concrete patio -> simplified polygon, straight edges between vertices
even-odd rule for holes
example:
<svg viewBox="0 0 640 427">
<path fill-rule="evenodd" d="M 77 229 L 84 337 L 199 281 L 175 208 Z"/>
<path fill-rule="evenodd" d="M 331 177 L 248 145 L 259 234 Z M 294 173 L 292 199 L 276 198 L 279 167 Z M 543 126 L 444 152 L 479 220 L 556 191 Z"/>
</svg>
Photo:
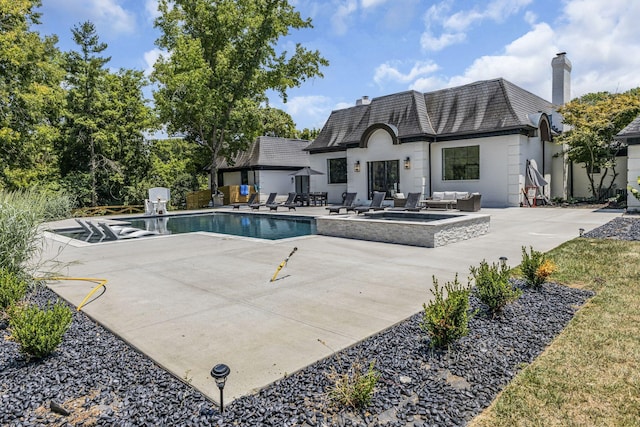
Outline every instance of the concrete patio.
<svg viewBox="0 0 640 427">
<path fill-rule="evenodd" d="M 578 236 L 580 227 L 588 231 L 620 215 L 621 211 L 551 208 L 509 208 L 505 209 L 483 209 L 480 213 L 491 215 L 491 231 L 484 236 L 436 248 L 424 248 L 321 236 L 309 236 L 278 241 L 266 241 L 207 233 L 195 233 L 82 245 L 48 232 L 43 259 L 54 259 L 65 267 L 56 267 L 55 273 L 68 277 L 107 278 L 106 292 L 83 307 L 83 311 L 178 377 L 189 380 L 192 385 L 214 400 L 218 400 L 218 391 L 209 373 L 214 364 L 225 363 L 232 369 L 225 390 L 225 401 L 245 395 L 329 355 L 332 351 L 347 347 L 420 311 L 429 298 L 434 274 L 441 282 L 453 279 L 457 271 L 464 282 L 470 267 L 482 260 L 495 261 L 501 256 L 509 257 L 508 265 L 516 266 L 520 260 L 522 246 L 533 246 L 536 250 L 545 251 Z M 96 284 L 88 282 L 52 281 L 50 287 L 76 307 Z M 299 248 L 275 282 L 269 281 L 278 265 L 294 248 Z M 325 215 L 326 209 L 309 207 L 296 210 L 298 215 Z M 68 220 L 52 224 L 53 227 L 68 227 L 74 222 Z M 275 215 L 290 214 L 282 210 Z"/>
</svg>

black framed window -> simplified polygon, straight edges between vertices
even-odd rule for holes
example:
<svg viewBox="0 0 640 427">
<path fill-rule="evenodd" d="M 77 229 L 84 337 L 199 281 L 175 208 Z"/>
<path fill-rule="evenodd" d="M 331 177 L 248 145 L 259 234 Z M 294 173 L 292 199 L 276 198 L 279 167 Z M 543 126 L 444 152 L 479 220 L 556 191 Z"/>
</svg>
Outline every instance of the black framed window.
<svg viewBox="0 0 640 427">
<path fill-rule="evenodd" d="M 443 180 L 471 180 L 480 178 L 479 169 L 479 145 L 471 146 L 448 148 L 443 148 Z"/>
<path fill-rule="evenodd" d="M 334 159 L 327 159 L 328 167 L 328 183 L 331 184 L 347 183 L 347 158 L 336 158 Z"/>
<path fill-rule="evenodd" d="M 248 170 L 244 169 L 240 171 L 241 173 L 241 185 L 246 185 L 249 183 L 248 176 Z"/>
</svg>

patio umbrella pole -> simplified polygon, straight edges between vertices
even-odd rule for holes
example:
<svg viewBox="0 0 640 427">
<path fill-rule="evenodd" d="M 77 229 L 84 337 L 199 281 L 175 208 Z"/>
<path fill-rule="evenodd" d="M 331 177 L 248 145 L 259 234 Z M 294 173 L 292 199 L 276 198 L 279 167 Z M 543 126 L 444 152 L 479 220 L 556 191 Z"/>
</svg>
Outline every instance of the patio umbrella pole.
<svg viewBox="0 0 640 427">
<path fill-rule="evenodd" d="M 297 247 L 294 247 L 290 254 L 280 263 L 270 281 L 270 282 L 274 282 L 282 268 L 284 267 L 293 254 L 297 251 Z"/>
</svg>

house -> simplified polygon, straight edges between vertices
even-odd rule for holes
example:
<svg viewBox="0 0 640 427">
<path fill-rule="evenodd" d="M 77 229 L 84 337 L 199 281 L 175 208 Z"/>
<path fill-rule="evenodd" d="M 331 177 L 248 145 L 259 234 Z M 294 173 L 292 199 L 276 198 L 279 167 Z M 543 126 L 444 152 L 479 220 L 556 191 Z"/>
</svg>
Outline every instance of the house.
<svg viewBox="0 0 640 427">
<path fill-rule="evenodd" d="M 640 177 L 640 115 L 616 135 L 616 139 L 627 143 L 627 167 L 626 182 L 633 188 L 638 189 L 638 180 Z M 640 202 L 631 192 L 627 192 L 627 207 L 628 211 L 640 211 Z"/>
<path fill-rule="evenodd" d="M 341 203 L 344 192 L 357 192 L 356 204 L 367 204 L 374 191 L 384 191 L 389 200 L 397 193 L 421 192 L 426 199 L 435 191 L 461 191 L 481 193 L 483 207 L 526 206 L 531 191 L 546 198 L 590 197 L 589 187 L 584 165 L 569 162 L 564 153 L 566 148 L 554 142 L 554 137 L 566 129 L 556 108 L 571 99 L 571 63 L 562 51 L 552 59 L 552 102 L 548 101 L 502 78 L 493 79 L 425 93 L 412 90 L 371 99 L 366 97 L 357 100 L 354 106 L 333 111 L 315 140 L 311 142 L 261 136 L 247 152 L 239 154 L 232 164 L 220 163 L 219 184 L 256 184 L 264 194 L 275 191 L 284 194 L 290 191 L 305 192 L 307 188 L 327 193 L 329 203 Z M 544 187 L 530 187 L 531 183 L 527 178 L 528 165 L 532 165 L 545 180 Z M 291 178 L 290 173 L 305 166 L 324 172 L 320 175 Z M 620 174 L 615 183 L 616 188 L 626 188 L 627 174 Z M 618 157 L 618 170 L 627 170 L 626 157 Z"/>
<path fill-rule="evenodd" d="M 311 168 L 326 171 L 326 177 L 312 177 L 312 186 L 318 191 L 328 191 L 330 201 L 335 201 L 344 191 L 357 192 L 360 203 L 366 203 L 373 191 L 385 191 L 389 199 L 397 192 L 421 192 L 426 198 L 434 191 L 466 191 L 483 193 L 482 205 L 489 207 L 519 206 L 523 204 L 527 163 L 535 164 L 549 185 L 537 190 L 551 197 L 566 197 L 569 171 L 562 155 L 562 148 L 551 141 L 561 122 L 553 104 L 501 78 L 425 93 L 410 91 L 369 99 L 365 97 L 357 101 L 354 107 L 333 111 L 318 136 L 306 149 L 310 154 Z M 571 64 L 562 52 L 552 61 L 555 103 L 564 103 L 569 97 Z M 334 174 L 334 168 L 343 172 Z"/>
<path fill-rule="evenodd" d="M 301 192 L 308 187 L 308 176 L 292 177 L 291 173 L 309 165 L 309 153 L 304 150 L 308 145 L 310 141 L 266 136 L 261 136 L 256 139 L 248 150 L 238 153 L 230 162 L 221 157 L 217 162 L 218 176 L 218 186 L 233 185 L 253 185 L 260 193 L 260 200 L 265 200 L 269 192 L 276 192 L 286 198 L 287 193 L 294 191 Z"/>
</svg>

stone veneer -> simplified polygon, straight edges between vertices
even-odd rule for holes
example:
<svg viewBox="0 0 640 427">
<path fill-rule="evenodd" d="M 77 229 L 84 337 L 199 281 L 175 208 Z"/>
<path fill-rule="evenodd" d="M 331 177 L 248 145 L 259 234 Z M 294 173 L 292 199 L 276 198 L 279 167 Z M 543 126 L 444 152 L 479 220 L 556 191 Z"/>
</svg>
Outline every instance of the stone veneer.
<svg viewBox="0 0 640 427">
<path fill-rule="evenodd" d="M 322 235 L 426 247 L 437 247 L 483 235 L 489 231 L 490 223 L 490 215 L 480 214 L 440 213 L 442 214 L 399 212 L 378 212 L 361 216 L 345 215 L 316 217 L 317 234 Z"/>
</svg>

